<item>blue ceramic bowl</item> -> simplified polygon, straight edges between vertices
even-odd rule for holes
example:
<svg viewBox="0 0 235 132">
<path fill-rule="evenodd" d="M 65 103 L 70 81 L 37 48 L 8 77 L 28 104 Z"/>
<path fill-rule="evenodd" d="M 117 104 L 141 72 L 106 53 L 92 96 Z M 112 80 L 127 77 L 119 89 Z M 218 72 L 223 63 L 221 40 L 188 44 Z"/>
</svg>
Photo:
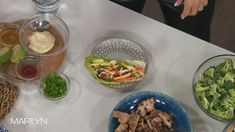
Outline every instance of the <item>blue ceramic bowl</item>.
<svg viewBox="0 0 235 132">
<path fill-rule="evenodd" d="M 174 99 L 164 94 L 156 92 L 146 91 L 141 91 L 143 92 L 138 92 L 130 95 L 125 98 L 119 102 L 113 110 L 117 111 L 128 112 L 126 113 L 131 113 L 131 111 L 137 108 L 138 104 L 142 101 L 152 97 L 155 98 L 156 102 L 155 108 L 168 113 L 169 114 L 173 116 L 173 128 L 175 132 L 192 132 L 192 128 L 190 119 L 189 118 L 185 109 Z M 108 132 L 114 132 L 117 127 L 118 127 L 119 123 L 117 119 L 115 118 L 113 118 L 112 113 L 110 116 L 108 128 Z"/>
<path fill-rule="evenodd" d="M 1 124 L 0 126 L 0 132 L 8 132 L 6 128 L 4 128 Z"/>
</svg>

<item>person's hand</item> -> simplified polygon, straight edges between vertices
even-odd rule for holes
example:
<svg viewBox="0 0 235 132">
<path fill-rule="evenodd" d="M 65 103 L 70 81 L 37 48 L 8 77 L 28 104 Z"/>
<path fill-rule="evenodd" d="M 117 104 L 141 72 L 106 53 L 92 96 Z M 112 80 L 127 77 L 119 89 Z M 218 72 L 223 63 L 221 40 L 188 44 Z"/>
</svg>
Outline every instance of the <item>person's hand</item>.
<svg viewBox="0 0 235 132">
<path fill-rule="evenodd" d="M 188 16 L 195 16 L 198 12 L 203 10 L 204 7 L 208 4 L 208 0 L 176 0 L 175 6 L 178 6 L 183 3 L 184 4 L 184 8 L 183 11 L 181 15 L 181 19 L 183 19 Z"/>
</svg>

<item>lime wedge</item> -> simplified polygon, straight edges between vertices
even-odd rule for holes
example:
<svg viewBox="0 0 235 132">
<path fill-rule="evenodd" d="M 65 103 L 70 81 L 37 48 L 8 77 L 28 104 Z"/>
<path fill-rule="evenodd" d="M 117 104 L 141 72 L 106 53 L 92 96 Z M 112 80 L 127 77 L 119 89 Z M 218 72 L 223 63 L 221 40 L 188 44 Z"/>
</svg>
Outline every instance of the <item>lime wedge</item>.
<svg viewBox="0 0 235 132">
<path fill-rule="evenodd" d="M 14 63 L 18 63 L 20 59 L 26 55 L 26 53 L 22 47 L 18 44 L 19 45 L 15 45 L 12 50 L 11 62 Z"/>
<path fill-rule="evenodd" d="M 10 55 L 10 49 L 7 47 L 3 47 L 5 48 L 1 48 L 0 51 L 0 63 L 7 63 L 5 62 L 9 61 L 11 53 Z"/>
</svg>

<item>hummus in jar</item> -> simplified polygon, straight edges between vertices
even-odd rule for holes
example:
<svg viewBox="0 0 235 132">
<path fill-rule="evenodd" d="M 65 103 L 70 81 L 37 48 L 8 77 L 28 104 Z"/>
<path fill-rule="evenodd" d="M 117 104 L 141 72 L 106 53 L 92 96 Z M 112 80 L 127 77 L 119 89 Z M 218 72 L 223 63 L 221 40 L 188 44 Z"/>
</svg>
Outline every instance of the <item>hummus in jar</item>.
<svg viewBox="0 0 235 132">
<path fill-rule="evenodd" d="M 29 38 L 29 48 L 36 53 L 43 54 L 48 52 L 54 47 L 55 43 L 55 38 L 50 32 L 46 31 L 40 32 L 37 31 L 33 33 Z"/>
</svg>

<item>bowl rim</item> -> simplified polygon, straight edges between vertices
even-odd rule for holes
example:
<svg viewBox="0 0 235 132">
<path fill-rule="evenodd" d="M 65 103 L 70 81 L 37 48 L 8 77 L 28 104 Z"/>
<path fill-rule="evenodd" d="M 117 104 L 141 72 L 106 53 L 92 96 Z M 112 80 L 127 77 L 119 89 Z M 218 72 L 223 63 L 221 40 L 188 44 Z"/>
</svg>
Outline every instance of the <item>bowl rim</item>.
<svg viewBox="0 0 235 132">
<path fill-rule="evenodd" d="M 90 54 L 93 55 L 94 55 L 94 52 L 97 47 L 102 44 L 103 44 L 108 41 L 118 40 L 131 42 L 132 43 L 139 47 L 142 51 L 143 49 L 144 59 L 145 62 L 147 66 L 148 65 L 149 61 L 144 47 L 140 44 L 132 40 L 127 38 L 113 37 L 110 37 L 103 39 L 100 43 L 94 46 Z M 145 67 L 147 68 L 149 67 Z M 146 71 L 147 73 L 147 70 Z"/>
<path fill-rule="evenodd" d="M 26 19 L 26 20 L 21 26 L 19 30 L 19 39 L 20 43 L 24 49 L 25 49 L 27 53 L 29 53 L 33 55 L 45 57 L 48 56 L 53 56 L 61 53 L 68 48 L 70 35 L 70 31 L 68 25 L 60 18 L 56 16 L 49 13 L 45 13 L 41 14 L 38 14 L 33 16 L 28 19 Z M 23 45 L 23 40 L 22 35 L 24 31 L 28 25 L 36 20 L 45 20 L 47 21 L 51 19 L 51 18 L 55 19 L 59 24 L 60 22 L 60 24 L 66 32 L 65 35 L 66 33 L 66 38 L 68 39 L 64 40 L 63 39 L 64 43 L 63 41 L 64 45 L 65 46 L 58 51 L 51 53 L 46 54 L 42 54 L 34 52 L 28 48 L 27 47 L 24 43 Z"/>
<path fill-rule="evenodd" d="M 184 107 L 175 99 L 174 98 L 167 95 L 163 93 L 155 91 L 137 91 L 139 92 L 135 92 L 128 95 L 123 98 L 119 101 L 118 102 L 114 107 L 111 112 L 109 116 L 108 127 L 108 132 L 110 132 L 111 121 L 113 118 L 112 113 L 116 108 L 116 107 L 120 106 L 120 105 L 124 100 L 133 96 L 135 96 L 139 94 L 154 94 L 156 96 L 160 96 L 165 97 L 169 99 L 181 109 L 185 116 L 188 122 L 190 130 L 190 132 L 194 131 L 193 130 L 191 118 L 189 117 L 188 113 Z"/>
<path fill-rule="evenodd" d="M 201 110 L 205 113 L 210 117 L 216 120 L 224 122 L 229 122 L 235 119 L 235 117 L 231 119 L 224 119 L 217 116 L 211 113 L 205 109 L 202 105 L 200 101 L 196 95 L 195 90 L 195 85 L 197 81 L 196 82 L 196 77 L 203 66 L 212 60 L 222 57 L 234 57 L 235 59 L 235 55 L 233 54 L 219 54 L 221 55 L 216 55 L 207 59 L 200 64 L 196 70 L 193 76 L 192 87 L 192 91 L 194 98 L 195 101 Z"/>
</svg>

